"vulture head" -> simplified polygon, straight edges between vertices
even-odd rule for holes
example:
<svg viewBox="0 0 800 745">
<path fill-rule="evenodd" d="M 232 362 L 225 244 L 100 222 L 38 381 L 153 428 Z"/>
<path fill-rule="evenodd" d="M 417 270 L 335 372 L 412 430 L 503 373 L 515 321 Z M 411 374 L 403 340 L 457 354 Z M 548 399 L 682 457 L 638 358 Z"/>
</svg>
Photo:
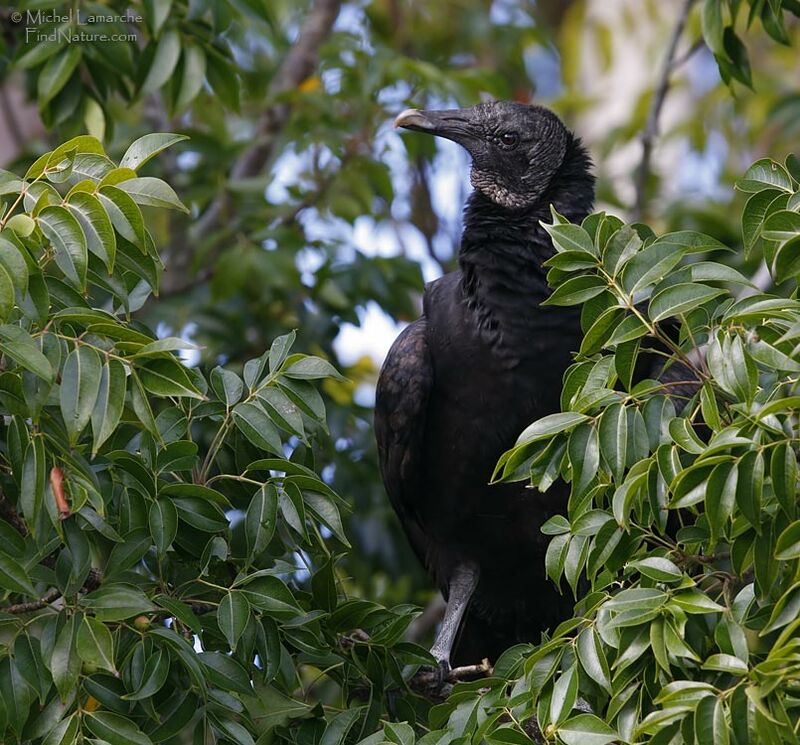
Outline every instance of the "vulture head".
<svg viewBox="0 0 800 745">
<path fill-rule="evenodd" d="M 493 101 L 462 109 L 442 110 L 407 109 L 395 118 L 394 126 L 426 133 L 455 141 L 467 150 L 472 157 L 471 184 L 495 203 L 508 209 L 522 209 L 536 204 L 547 191 L 572 148 L 577 148 L 586 160 L 588 177 L 588 160 L 581 145 L 554 113 L 540 106 L 504 101 Z"/>
</svg>

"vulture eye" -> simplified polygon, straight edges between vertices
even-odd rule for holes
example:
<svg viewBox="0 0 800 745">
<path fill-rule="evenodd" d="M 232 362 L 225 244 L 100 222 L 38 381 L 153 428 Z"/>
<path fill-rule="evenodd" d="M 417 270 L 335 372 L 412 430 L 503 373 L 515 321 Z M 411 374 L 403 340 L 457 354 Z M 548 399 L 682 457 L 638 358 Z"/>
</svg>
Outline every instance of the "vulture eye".
<svg viewBox="0 0 800 745">
<path fill-rule="evenodd" d="M 503 146 L 510 149 L 516 147 L 519 141 L 519 138 L 517 134 L 513 132 L 507 132 L 502 135 L 500 139 Z"/>
</svg>

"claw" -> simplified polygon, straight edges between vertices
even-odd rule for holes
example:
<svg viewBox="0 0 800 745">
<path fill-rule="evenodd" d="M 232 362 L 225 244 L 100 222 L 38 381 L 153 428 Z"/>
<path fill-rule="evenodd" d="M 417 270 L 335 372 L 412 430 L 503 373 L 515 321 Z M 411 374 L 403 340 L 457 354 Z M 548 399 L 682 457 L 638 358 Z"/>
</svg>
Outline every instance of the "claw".
<svg viewBox="0 0 800 745">
<path fill-rule="evenodd" d="M 450 672 L 452 668 L 448 660 L 443 659 L 438 662 L 437 668 L 434 670 L 435 678 L 435 684 L 437 689 L 443 688 L 449 681 Z"/>
</svg>

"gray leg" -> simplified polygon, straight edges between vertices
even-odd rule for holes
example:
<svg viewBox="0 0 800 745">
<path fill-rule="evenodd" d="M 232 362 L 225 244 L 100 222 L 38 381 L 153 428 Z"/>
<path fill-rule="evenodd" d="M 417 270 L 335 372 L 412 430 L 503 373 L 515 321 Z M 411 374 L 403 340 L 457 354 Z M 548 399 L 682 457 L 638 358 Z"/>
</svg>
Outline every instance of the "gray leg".
<svg viewBox="0 0 800 745">
<path fill-rule="evenodd" d="M 478 567 L 471 563 L 462 563 L 456 567 L 450 580 L 449 589 L 449 597 L 441 625 L 432 647 L 430 651 L 441 667 L 449 671 L 450 665 L 450 655 L 461 623 L 471 597 L 478 583 L 479 575 Z"/>
</svg>

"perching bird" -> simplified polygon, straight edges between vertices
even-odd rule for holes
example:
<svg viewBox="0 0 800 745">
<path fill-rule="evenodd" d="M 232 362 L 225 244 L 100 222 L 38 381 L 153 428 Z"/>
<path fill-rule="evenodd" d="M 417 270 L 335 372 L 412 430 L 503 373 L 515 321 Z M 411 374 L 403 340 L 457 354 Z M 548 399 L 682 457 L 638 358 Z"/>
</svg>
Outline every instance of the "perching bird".
<svg viewBox="0 0 800 745">
<path fill-rule="evenodd" d="M 579 139 L 551 112 L 541 107 L 508 102 L 491 102 L 460 110 L 432 111 L 407 110 L 397 117 L 395 126 L 447 138 L 463 146 L 472 157 L 471 180 L 474 189 L 467 202 L 458 269 L 426 285 L 422 316 L 403 331 L 389 351 L 378 381 L 374 424 L 384 485 L 411 544 L 448 601 L 444 619 L 431 652 L 443 667 L 497 658 L 508 646 L 521 641 L 538 641 L 541 633 L 571 615 L 572 603 L 545 577 L 545 554 L 549 539 L 539 529 L 553 514 L 566 511 L 567 487 L 559 481 L 545 494 L 518 483 L 488 486 L 496 461 L 531 421 L 558 410 L 563 375 L 582 339 L 578 308 L 541 307 L 549 292 L 542 263 L 555 252 L 539 220 L 550 222 L 550 205 L 572 222 L 580 222 L 593 208 L 594 182 L 590 160 Z"/>
</svg>

